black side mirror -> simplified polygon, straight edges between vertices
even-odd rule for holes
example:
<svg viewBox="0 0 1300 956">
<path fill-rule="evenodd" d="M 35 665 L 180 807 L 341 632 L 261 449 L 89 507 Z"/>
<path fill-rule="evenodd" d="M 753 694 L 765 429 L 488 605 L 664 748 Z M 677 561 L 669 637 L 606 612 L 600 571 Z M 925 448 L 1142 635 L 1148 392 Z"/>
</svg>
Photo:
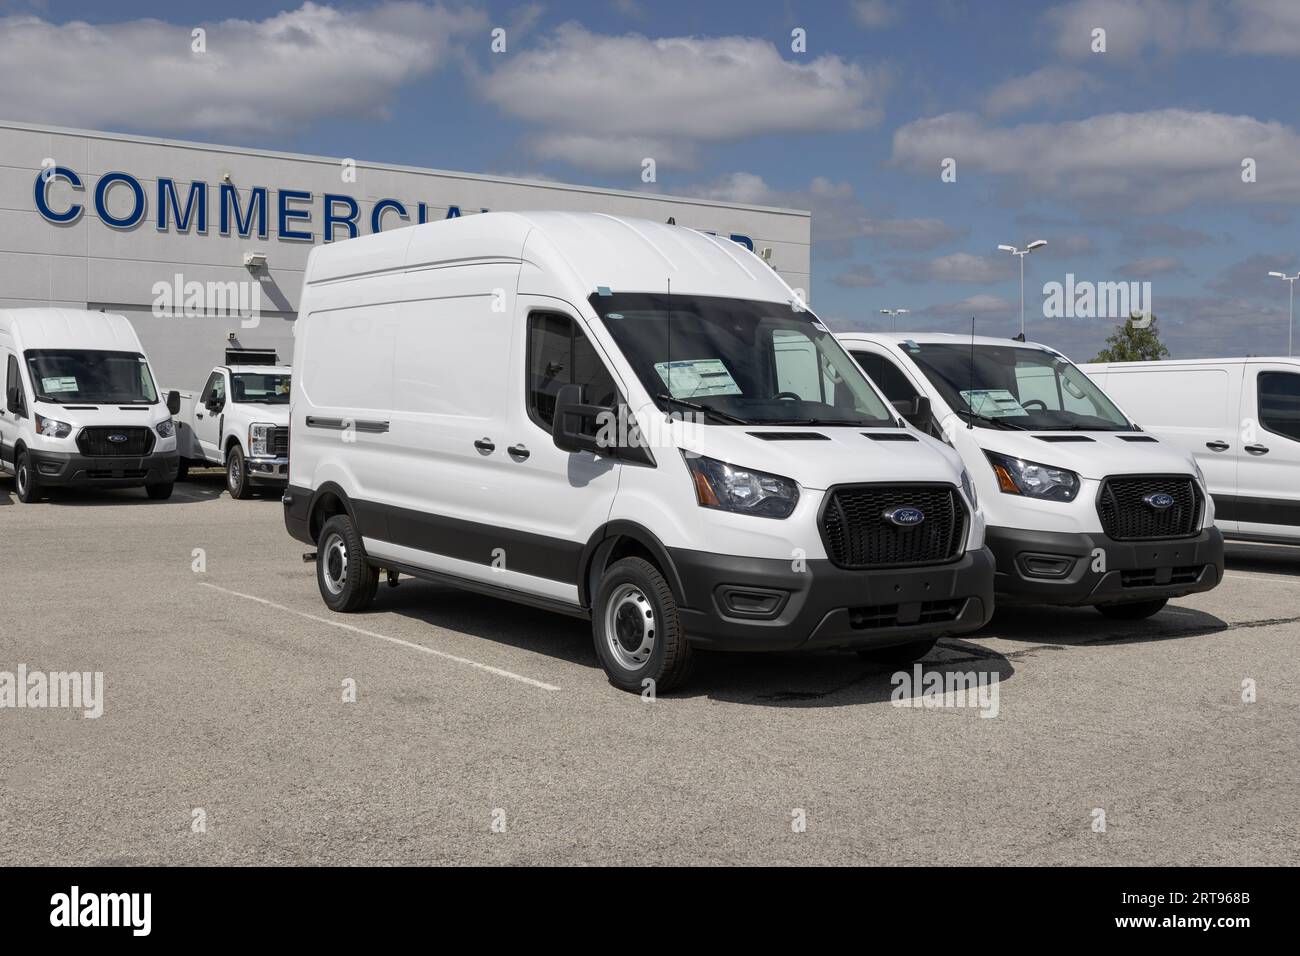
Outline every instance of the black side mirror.
<svg viewBox="0 0 1300 956">
<path fill-rule="evenodd" d="M 603 448 L 597 436 L 599 426 L 598 417 L 603 414 L 613 414 L 613 410 L 600 406 L 584 404 L 581 386 L 570 384 L 561 386 L 557 394 L 552 430 L 553 441 L 557 448 L 569 452 L 588 451 L 609 453 L 611 449 Z"/>
<path fill-rule="evenodd" d="M 6 405 L 8 411 L 16 416 L 21 415 L 23 411 L 22 406 L 20 387 L 19 383 L 12 383 L 7 387 L 6 394 Z"/>
<path fill-rule="evenodd" d="M 179 414 L 181 407 L 181 397 L 179 391 L 172 390 L 167 393 L 166 400 L 166 405 L 170 414 L 174 416 Z"/>
<path fill-rule="evenodd" d="M 925 396 L 917 396 L 909 401 L 897 400 L 892 403 L 896 410 L 915 428 L 926 433 L 930 433 L 933 423 L 933 413 L 931 400 Z"/>
</svg>

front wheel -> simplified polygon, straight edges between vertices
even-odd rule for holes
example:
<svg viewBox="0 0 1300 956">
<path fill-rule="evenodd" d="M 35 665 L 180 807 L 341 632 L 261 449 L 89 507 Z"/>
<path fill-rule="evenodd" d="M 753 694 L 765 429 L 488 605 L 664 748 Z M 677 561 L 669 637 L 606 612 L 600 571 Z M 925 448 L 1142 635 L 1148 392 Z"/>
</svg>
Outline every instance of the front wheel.
<svg viewBox="0 0 1300 956">
<path fill-rule="evenodd" d="M 1113 620 L 1120 620 L 1129 621 L 1146 619 L 1154 615 L 1164 608 L 1167 603 L 1167 599 L 1152 600 L 1118 604 L 1096 605 L 1096 609 L 1103 615 Z"/>
<path fill-rule="evenodd" d="M 242 500 L 250 498 L 252 494 L 252 483 L 248 476 L 244 456 L 240 447 L 236 444 L 232 446 L 227 456 L 226 466 L 228 490 L 233 498 Z"/>
<path fill-rule="evenodd" d="M 18 456 L 15 466 L 15 480 L 16 490 L 19 500 L 24 503 L 37 503 L 42 499 L 43 495 L 38 476 L 27 451 L 23 450 Z"/>
<path fill-rule="evenodd" d="M 347 613 L 363 610 L 374 598 L 378 588 L 379 570 L 367 562 L 360 535 L 347 515 L 336 515 L 326 522 L 319 537 L 316 563 L 319 590 L 325 603 L 331 610 Z"/>
<path fill-rule="evenodd" d="M 152 500 L 168 500 L 172 495 L 174 487 L 174 482 L 146 485 L 145 488 L 148 498 Z"/>
<path fill-rule="evenodd" d="M 593 608 L 593 636 L 596 653 L 612 685 L 636 694 L 651 689 L 656 693 L 673 689 L 686 681 L 693 663 L 694 653 L 681 628 L 676 602 L 669 586 L 660 571 L 644 559 L 628 557 L 615 562 L 604 575 Z"/>
</svg>

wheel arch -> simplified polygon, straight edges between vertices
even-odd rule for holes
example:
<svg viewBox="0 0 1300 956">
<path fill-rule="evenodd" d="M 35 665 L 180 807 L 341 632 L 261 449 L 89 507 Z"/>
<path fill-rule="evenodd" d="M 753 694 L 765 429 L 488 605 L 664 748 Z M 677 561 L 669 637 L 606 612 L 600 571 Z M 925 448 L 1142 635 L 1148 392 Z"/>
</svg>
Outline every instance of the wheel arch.
<svg viewBox="0 0 1300 956">
<path fill-rule="evenodd" d="M 356 524 L 356 520 L 352 504 L 346 492 L 336 482 L 325 482 L 313 492 L 308 509 L 308 531 L 313 541 L 318 541 L 321 529 L 329 518 L 339 514 L 344 514 Z"/>
<path fill-rule="evenodd" d="M 590 608 L 606 569 L 615 561 L 628 556 L 642 557 L 657 568 L 664 576 L 679 606 L 685 606 L 685 593 L 680 576 L 668 550 L 654 533 L 636 522 L 625 520 L 615 520 L 605 524 L 593 534 L 584 548 L 581 559 L 579 585 L 579 600 L 584 607 Z"/>
</svg>

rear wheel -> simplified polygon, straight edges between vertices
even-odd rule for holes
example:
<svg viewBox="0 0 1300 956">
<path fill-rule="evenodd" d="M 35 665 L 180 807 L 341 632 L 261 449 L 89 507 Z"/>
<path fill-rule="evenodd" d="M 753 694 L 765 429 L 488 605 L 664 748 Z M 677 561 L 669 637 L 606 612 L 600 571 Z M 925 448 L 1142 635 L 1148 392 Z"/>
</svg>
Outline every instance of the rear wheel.
<svg viewBox="0 0 1300 956">
<path fill-rule="evenodd" d="M 604 575 L 593 608 L 593 636 L 596 653 L 612 685 L 639 694 L 651 686 L 656 693 L 678 687 L 688 679 L 695 655 L 681 628 L 676 602 L 664 576 L 652 565 L 643 559 L 630 557 L 615 562 Z"/>
<path fill-rule="evenodd" d="M 226 468 L 228 489 L 232 497 L 236 499 L 248 499 L 252 494 L 252 483 L 249 478 L 243 453 L 239 445 L 235 443 L 227 454 Z"/>
<path fill-rule="evenodd" d="M 42 499 L 43 493 L 38 475 L 27 451 L 25 450 L 19 454 L 15 463 L 15 483 L 18 499 L 24 503 L 36 503 Z"/>
<path fill-rule="evenodd" d="M 145 489 L 149 499 L 154 500 L 164 500 L 169 499 L 172 495 L 174 487 L 174 482 L 146 485 Z"/>
<path fill-rule="evenodd" d="M 368 563 L 359 534 L 348 515 L 336 515 L 326 522 L 318 539 L 317 564 L 318 585 L 324 602 L 332 610 L 345 613 L 360 611 L 371 603 L 378 589 L 379 570 Z"/>
<path fill-rule="evenodd" d="M 1119 604 L 1096 605 L 1096 609 L 1103 615 L 1113 620 L 1142 620 L 1154 615 L 1164 608 L 1167 603 L 1167 599 L 1152 600 Z"/>
<path fill-rule="evenodd" d="M 926 656 L 937 643 L 937 638 L 930 638 L 901 645 L 875 649 L 865 649 L 857 651 L 858 656 L 866 660 L 876 663 L 890 665 L 903 665 L 915 662 Z"/>
</svg>

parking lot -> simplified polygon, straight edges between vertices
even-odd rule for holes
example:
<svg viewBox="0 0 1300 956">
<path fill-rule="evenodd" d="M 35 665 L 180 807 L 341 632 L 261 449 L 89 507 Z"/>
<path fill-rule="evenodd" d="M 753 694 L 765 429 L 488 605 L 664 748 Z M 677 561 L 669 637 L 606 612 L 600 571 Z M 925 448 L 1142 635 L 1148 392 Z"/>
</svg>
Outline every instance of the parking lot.
<svg viewBox="0 0 1300 956">
<path fill-rule="evenodd" d="M 217 475 L 202 476 L 159 503 L 137 490 L 61 496 L 36 506 L 18 504 L 10 479 L 0 478 L 0 670 L 103 672 L 103 715 L 90 720 L 74 709 L 0 709 L 0 864 L 738 863 L 1147 864 L 1300 864 L 1300 663 L 1300 550 L 1233 544 L 1225 583 L 1212 592 L 1177 601 L 1151 621 L 1120 625 L 1086 609 L 1006 611 L 973 637 L 943 640 L 925 661 L 925 670 L 983 672 L 997 682 L 997 709 L 893 706 L 891 671 L 848 655 L 705 655 L 689 688 L 650 703 L 610 688 L 595 660 L 588 623 L 406 579 L 365 614 L 342 617 L 325 611 L 301 546 L 286 536 L 277 497 L 232 502 Z"/>
</svg>

